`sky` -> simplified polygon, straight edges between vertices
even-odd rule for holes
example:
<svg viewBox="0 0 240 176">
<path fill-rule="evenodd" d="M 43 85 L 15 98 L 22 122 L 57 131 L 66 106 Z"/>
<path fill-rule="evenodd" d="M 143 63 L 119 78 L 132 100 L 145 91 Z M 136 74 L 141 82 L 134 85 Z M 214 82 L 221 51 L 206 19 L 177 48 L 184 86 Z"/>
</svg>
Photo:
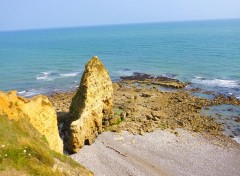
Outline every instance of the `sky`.
<svg viewBox="0 0 240 176">
<path fill-rule="evenodd" d="M 155 22 L 178 21 L 217 19 L 240 18 L 240 0 L 118 0 L 120 1 L 114 0 L 0 0 L 0 31 L 31 29 L 47 28 L 68 27 L 82 26 L 101 25 L 135 23 L 148 23 Z"/>
</svg>

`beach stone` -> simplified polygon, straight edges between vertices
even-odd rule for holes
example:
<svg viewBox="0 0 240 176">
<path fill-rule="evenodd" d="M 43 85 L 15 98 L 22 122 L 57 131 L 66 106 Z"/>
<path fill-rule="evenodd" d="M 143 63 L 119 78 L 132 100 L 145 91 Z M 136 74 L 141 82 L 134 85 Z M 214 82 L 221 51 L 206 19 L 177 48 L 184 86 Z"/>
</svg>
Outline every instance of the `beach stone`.
<svg viewBox="0 0 240 176">
<path fill-rule="evenodd" d="M 160 118 L 164 116 L 164 113 L 161 111 L 151 111 L 151 114 L 153 117 Z"/>
<path fill-rule="evenodd" d="M 146 93 L 142 93 L 142 95 L 140 96 L 145 97 L 151 97 L 151 95 Z"/>
<path fill-rule="evenodd" d="M 153 120 L 154 121 L 158 121 L 159 119 L 157 117 L 153 117 L 152 121 Z"/>
<path fill-rule="evenodd" d="M 131 116 L 131 112 L 132 114 L 131 110 L 127 109 L 129 110 L 126 110 L 126 117 L 127 117 Z"/>
<path fill-rule="evenodd" d="M 140 133 L 140 135 L 144 135 L 145 134 L 144 131 L 141 130 Z"/>
<path fill-rule="evenodd" d="M 121 111 L 120 118 L 121 116 L 121 120 L 125 120 L 126 118 L 126 112 L 124 110 L 122 113 Z"/>
<path fill-rule="evenodd" d="M 105 126 L 109 126 L 110 124 L 110 122 L 108 121 L 104 121 L 103 124 Z"/>
<path fill-rule="evenodd" d="M 116 91 L 120 89 L 120 85 L 117 83 L 113 83 L 112 86 L 113 86 L 113 90 Z"/>
<path fill-rule="evenodd" d="M 46 96 L 40 95 L 33 97 L 30 99 L 25 98 L 18 96 L 16 91 L 10 91 L 6 93 L 0 91 L 0 115 L 7 115 L 7 117 L 11 120 L 17 120 L 15 121 L 24 120 L 29 121 L 36 130 L 46 138 L 51 149 L 57 152 L 62 153 L 63 151 L 63 143 L 59 135 L 57 123 L 57 116 L 54 108 Z"/>
<path fill-rule="evenodd" d="M 240 117 L 236 117 L 235 122 L 240 122 Z"/>
<path fill-rule="evenodd" d="M 146 116 L 147 120 L 151 120 L 153 118 L 152 115 L 147 114 Z"/>
<path fill-rule="evenodd" d="M 112 82 L 108 73 L 104 66 L 97 56 L 95 56 L 86 64 L 84 73 L 83 74 L 80 85 L 75 95 L 72 100 L 70 107 L 70 123 L 68 141 L 68 148 L 69 152 L 75 153 L 85 144 L 91 144 L 95 140 L 96 136 L 102 132 L 102 123 L 104 116 L 110 116 L 112 109 L 112 101 L 113 91 Z"/>
</svg>

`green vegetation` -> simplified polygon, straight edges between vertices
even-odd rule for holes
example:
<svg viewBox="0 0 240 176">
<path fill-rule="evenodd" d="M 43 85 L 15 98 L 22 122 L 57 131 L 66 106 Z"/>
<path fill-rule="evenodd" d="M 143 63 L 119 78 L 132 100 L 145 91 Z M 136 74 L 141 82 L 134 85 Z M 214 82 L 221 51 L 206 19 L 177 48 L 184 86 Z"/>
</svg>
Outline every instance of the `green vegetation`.
<svg viewBox="0 0 240 176">
<path fill-rule="evenodd" d="M 123 114 L 125 112 L 123 110 L 118 108 L 114 108 L 113 111 L 113 116 L 111 120 L 110 119 L 110 124 L 113 125 L 117 125 L 124 121 L 125 118 Z"/>
<path fill-rule="evenodd" d="M 114 114 L 115 115 L 120 117 L 122 122 L 123 121 L 126 120 L 123 118 L 125 118 L 123 114 L 124 114 L 124 111 L 123 110 L 118 108 L 114 108 L 113 110 Z"/>
<path fill-rule="evenodd" d="M 121 117 L 116 117 L 112 119 L 111 119 L 110 123 L 111 121 L 111 125 L 116 125 L 120 124 L 123 120 L 122 121 Z"/>
<path fill-rule="evenodd" d="M 9 170 L 18 171 L 22 172 L 28 175 L 42 175 L 46 176 L 61 175 L 67 175 L 55 169 L 54 171 L 55 160 L 62 162 L 67 165 L 71 168 L 79 168 L 79 170 L 85 170 L 85 168 L 76 162 L 69 157 L 53 151 L 49 149 L 46 138 L 38 133 L 32 126 L 29 122 L 25 120 L 15 121 L 10 120 L 6 117 L 0 115 L 0 172 Z"/>
<path fill-rule="evenodd" d="M 120 128 L 119 130 L 118 125 L 124 121 L 125 120 L 125 116 L 124 113 L 125 113 L 122 109 L 116 108 L 114 108 L 111 115 L 110 114 L 109 126 L 105 126 L 104 128 L 104 132 L 105 131 L 120 132 Z"/>
</svg>

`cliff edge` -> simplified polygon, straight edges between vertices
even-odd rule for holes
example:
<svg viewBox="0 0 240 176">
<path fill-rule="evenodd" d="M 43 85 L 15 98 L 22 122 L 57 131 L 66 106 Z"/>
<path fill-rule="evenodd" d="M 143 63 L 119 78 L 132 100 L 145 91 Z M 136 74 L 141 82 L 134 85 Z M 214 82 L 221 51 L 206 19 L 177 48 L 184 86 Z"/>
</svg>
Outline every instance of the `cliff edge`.
<svg viewBox="0 0 240 176">
<path fill-rule="evenodd" d="M 18 96 L 16 91 L 10 91 L 6 93 L 0 91 L 0 115 L 5 115 L 9 118 L 7 119 L 18 121 L 23 119 L 29 121 L 34 128 L 42 135 L 46 138 L 49 145 L 51 149 L 57 152 L 62 153 L 63 153 L 63 143 L 60 137 L 58 132 L 57 119 L 56 113 L 52 105 L 46 96 L 41 96 L 43 95 L 36 96 L 30 99 L 28 99 Z"/>
</svg>

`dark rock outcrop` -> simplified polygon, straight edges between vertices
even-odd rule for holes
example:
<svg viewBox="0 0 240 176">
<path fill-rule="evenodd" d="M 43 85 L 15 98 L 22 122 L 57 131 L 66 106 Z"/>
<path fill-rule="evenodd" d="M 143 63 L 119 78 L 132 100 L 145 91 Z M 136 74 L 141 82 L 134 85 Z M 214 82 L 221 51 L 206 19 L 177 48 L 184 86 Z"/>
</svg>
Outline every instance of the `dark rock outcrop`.
<svg viewBox="0 0 240 176">
<path fill-rule="evenodd" d="M 144 73 L 140 73 L 136 72 L 134 74 L 130 76 L 126 76 L 120 77 L 122 80 L 121 82 L 130 84 L 135 83 L 149 84 L 162 86 L 166 87 L 177 88 L 182 88 L 186 87 L 189 83 L 181 82 L 180 81 L 176 79 L 170 78 L 163 76 L 156 76 Z"/>
</svg>

